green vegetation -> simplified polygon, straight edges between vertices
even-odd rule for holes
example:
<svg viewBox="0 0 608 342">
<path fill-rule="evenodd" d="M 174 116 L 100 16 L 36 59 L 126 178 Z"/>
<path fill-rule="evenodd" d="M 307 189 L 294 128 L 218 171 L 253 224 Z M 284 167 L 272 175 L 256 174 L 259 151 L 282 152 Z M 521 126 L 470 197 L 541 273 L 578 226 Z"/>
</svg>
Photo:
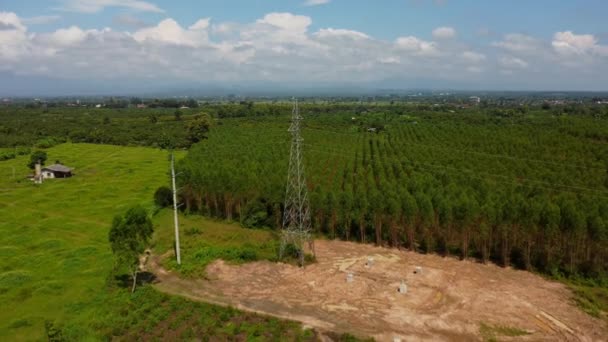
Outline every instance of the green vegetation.
<svg viewBox="0 0 608 342">
<path fill-rule="evenodd" d="M 76 317 L 67 324 L 57 324 L 55 328 L 60 329 L 63 336 L 71 340 L 79 341 L 96 336 L 111 337 L 120 341 L 147 340 L 187 340 L 213 337 L 219 340 L 237 340 L 245 338 L 262 341 L 317 341 L 314 331 L 303 330 L 300 324 L 259 315 L 244 313 L 231 308 L 225 308 L 203 303 L 192 302 L 178 297 L 173 297 L 159 293 L 150 286 L 145 286 L 138 289 L 133 295 L 123 290 L 113 290 L 95 298 L 90 305 L 96 308 L 95 315 Z M 95 336 L 83 327 L 95 327 Z"/>
<path fill-rule="evenodd" d="M 480 325 L 480 333 L 483 339 L 488 342 L 495 341 L 499 341 L 499 337 L 517 337 L 531 334 L 529 332 L 516 328 L 506 326 L 496 325 L 497 326 L 486 324 L 482 322 Z"/>
<path fill-rule="evenodd" d="M 4 161 L 16 158 L 17 156 L 26 155 L 30 154 L 30 149 L 21 147 L 22 148 L 0 148 L 0 161 Z"/>
<path fill-rule="evenodd" d="M 127 148 L 101 145 L 65 144 L 46 150 L 50 159 L 59 159 L 76 168 L 74 178 L 49 181 L 38 187 L 23 177 L 29 173 L 26 156 L 0 163 L 0 229 L 3 233 L 0 237 L 0 302 L 12 309 L 0 311 L 0 340 L 41 340 L 45 336 L 52 340 L 98 340 L 113 337 L 123 340 L 143 338 L 183 338 L 214 335 L 223 338 L 239 336 L 258 336 L 262 340 L 279 340 L 282 335 L 305 341 L 315 340 L 315 333 L 301 330 L 299 324 L 244 313 L 231 309 L 190 302 L 160 294 L 145 284 L 131 296 L 128 286 L 117 288 L 112 276 L 113 260 L 108 240 L 108 232 L 112 222 L 110 213 L 123 213 L 131 206 L 143 203 L 149 212 L 153 211 L 152 195 L 159 186 L 168 181 L 166 152 L 147 148 Z M 160 250 L 169 250 L 172 239 L 171 211 L 159 213 L 156 224 L 167 228 L 159 231 L 156 247 Z M 207 227 L 205 220 L 191 218 L 190 228 Z M 223 236 L 227 241 L 238 234 L 239 227 L 224 225 L 235 234 Z M 260 232 L 240 229 L 241 233 L 255 240 L 255 235 Z M 222 239 L 223 231 L 215 229 L 214 234 L 216 241 Z M 13 166 L 17 171 L 18 179 L 11 179 Z M 257 252 L 261 258 L 268 254 Z M 182 218 L 187 225 L 190 218 Z M 209 228 L 217 223 L 211 222 Z"/>
<path fill-rule="evenodd" d="M 116 215 L 109 233 L 109 240 L 115 259 L 115 269 L 126 268 L 131 275 L 133 281 L 131 293 L 135 291 L 140 263 L 140 256 L 143 255 L 148 246 L 153 233 L 153 224 L 146 210 L 140 206 L 134 206 L 127 211 L 124 215 Z"/>
<path fill-rule="evenodd" d="M 166 262 L 168 267 L 178 270 L 181 274 L 187 277 L 199 277 L 204 276 L 204 269 L 211 262 L 217 259 L 222 259 L 229 262 L 238 263 L 257 260 L 269 260 L 276 259 L 277 253 L 277 237 L 268 230 L 258 230 L 244 229 L 235 225 L 204 219 L 199 216 L 180 216 L 180 225 L 183 238 L 180 240 L 182 251 L 182 265 L 178 266 L 174 258 L 168 259 Z M 157 233 L 154 240 L 154 249 L 160 251 L 167 251 L 173 248 L 174 235 L 173 226 L 173 213 L 169 210 L 162 210 L 155 219 L 157 223 Z"/>
<path fill-rule="evenodd" d="M 173 205 L 173 195 L 172 191 L 169 187 L 165 186 L 162 186 L 158 188 L 154 194 L 154 202 L 157 206 L 159 208 L 165 208 Z"/>
<path fill-rule="evenodd" d="M 586 281 L 581 282 L 571 281 L 565 282 L 571 287 L 575 295 L 574 300 L 581 309 L 587 313 L 595 317 L 605 319 L 608 323 L 608 286 L 600 286 L 596 284 L 590 284 Z"/>
<path fill-rule="evenodd" d="M 30 155 L 30 159 L 28 165 L 27 163 L 28 168 L 33 169 L 34 169 L 36 164 L 41 163 L 39 164 L 44 165 L 48 157 L 47 158 L 47 153 L 43 151 L 35 151 Z"/>
<path fill-rule="evenodd" d="M 207 114 L 217 117 L 276 114 L 287 114 L 291 110 L 289 105 L 244 104 L 208 106 L 179 109 L 179 115 L 175 115 L 175 106 L 156 106 L 151 103 L 148 109 L 128 108 L 113 108 L 55 107 L 39 108 L 35 106 L 20 107 L 16 106 L 0 107 L 0 147 L 24 146 L 42 148 L 48 148 L 65 142 L 106 144 L 117 145 L 186 148 L 193 142 L 203 139 L 210 124 Z"/>
<path fill-rule="evenodd" d="M 140 204 L 152 217 L 156 232 L 152 242 L 154 250 L 164 252 L 173 249 L 172 211 L 158 207 L 171 206 L 169 189 L 153 192 L 169 183 L 167 152 L 148 148 L 82 144 L 78 142 L 136 146 L 185 147 L 199 140 L 178 164 L 180 196 L 185 216 L 181 214 L 183 266 L 178 267 L 170 257 L 166 263 L 186 276 L 204 276 L 204 267 L 218 257 L 235 263 L 276 258 L 276 227 L 280 227 L 289 147 L 289 104 L 245 103 L 206 105 L 196 109 L 172 109 L 46 108 L 0 107 L 0 302 L 12 309 L 0 311 L 0 340 L 70 339 L 81 340 L 115 337 L 126 340 L 143 338 L 175 339 L 212 334 L 225 338 L 262 334 L 259 339 L 277 339 L 280 334 L 302 340 L 314 339 L 314 332 L 302 332 L 299 325 L 161 295 L 145 284 L 132 295 L 113 276 L 113 259 L 107 239 L 112 217 Z M 445 105 L 401 104 L 365 105 L 354 102 L 347 104 L 302 104 L 305 159 L 314 229 L 327 237 L 406 247 L 420 252 L 451 254 L 525 268 L 566 280 L 574 288 L 577 302 L 586 312 L 602 318 L 608 309 L 608 138 L 607 111 L 600 107 L 498 108 L 461 108 Z M 31 148 L 43 149 L 49 160 L 59 160 L 75 169 L 73 178 L 49 181 L 39 186 L 25 179 Z M 516 334 L 518 329 L 481 326 L 490 339 Z M 252 228 L 246 229 L 188 214 L 200 214 Z"/>
<path fill-rule="evenodd" d="M 380 245 L 401 246 L 427 253 L 456 254 L 463 258 L 475 257 L 484 262 L 493 261 L 501 265 L 539 271 L 553 275 L 579 276 L 604 281 L 608 274 L 608 123 L 605 118 L 584 115 L 556 116 L 541 110 L 522 112 L 474 109 L 451 113 L 424 111 L 414 106 L 372 107 L 367 111 L 350 111 L 349 107 L 329 106 L 333 115 L 316 114 L 308 104 L 303 131 L 305 160 L 314 230 L 329 237 L 374 242 Z M 193 146 L 185 159 L 178 163 L 181 197 L 187 211 L 240 222 L 249 227 L 280 227 L 289 147 L 288 116 L 225 119 L 212 130 L 207 141 Z"/>
<path fill-rule="evenodd" d="M 23 156 L 0 163 L 0 257 L 0 301 L 11 310 L 0 310 L 0 340 L 28 340 L 39 339 L 44 333 L 45 320 L 64 322 L 81 315 L 88 317 L 95 316 L 96 304 L 89 301 L 91 297 L 105 290 L 106 279 L 109 275 L 113 265 L 111 252 L 107 239 L 113 216 L 134 205 L 142 203 L 152 209 L 152 194 L 157 187 L 168 181 L 166 152 L 147 148 L 129 148 L 99 145 L 65 144 L 47 150 L 50 161 L 58 159 L 75 168 L 74 178 L 48 181 L 38 187 L 24 177 L 31 172 L 26 166 L 29 156 Z M 85 325 L 82 329 L 87 329 L 94 335 L 95 326 Z M 11 180 L 14 167 L 17 177 Z"/>
</svg>

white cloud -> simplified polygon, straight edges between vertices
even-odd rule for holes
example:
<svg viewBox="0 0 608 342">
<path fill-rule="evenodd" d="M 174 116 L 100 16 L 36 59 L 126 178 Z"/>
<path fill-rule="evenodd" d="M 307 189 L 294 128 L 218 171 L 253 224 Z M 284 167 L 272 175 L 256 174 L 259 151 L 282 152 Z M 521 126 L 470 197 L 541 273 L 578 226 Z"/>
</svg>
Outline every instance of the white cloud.
<svg viewBox="0 0 608 342">
<path fill-rule="evenodd" d="M 18 58 L 18 57 L 26 52 L 28 48 L 27 28 L 22 23 L 20 19 L 16 14 L 8 12 L 0 12 L 0 37 L 0 63 L 2 59 L 13 60 Z"/>
<path fill-rule="evenodd" d="M 317 84 L 372 82 L 377 85 L 390 79 L 397 88 L 415 86 L 418 81 L 432 80 L 443 85 L 474 83 L 476 87 L 506 79 L 528 88 L 530 84 L 554 85 L 554 77 L 579 79 L 591 69 L 595 76 L 589 81 L 602 85 L 608 83 L 608 61 L 602 57 L 608 55 L 608 49 L 591 35 L 578 35 L 567 31 L 556 34 L 552 41 L 542 41 L 532 37 L 514 34 L 505 36 L 503 40 L 489 45 L 478 44 L 474 49 L 461 41 L 427 40 L 414 36 L 400 37 L 393 42 L 375 38 L 364 32 L 337 27 L 327 27 L 311 30 L 311 17 L 289 13 L 271 13 L 250 22 L 215 22 L 208 18 L 186 23 L 167 18 L 151 26 L 135 21 L 118 29 L 100 29 L 86 30 L 77 26 L 70 26 L 48 32 L 31 33 L 24 22 L 14 13 L 0 12 L 0 70 L 18 75 L 41 75 L 82 80 L 105 79 L 123 84 L 159 80 L 172 83 L 205 81 L 226 84 L 253 82 Z M 534 77 L 520 71 L 524 69 L 534 71 Z M 566 63 L 573 68 L 563 68 Z"/>
<path fill-rule="evenodd" d="M 581 56 L 591 54 L 608 55 L 606 52 L 607 47 L 605 46 L 597 45 L 598 41 L 593 35 L 589 34 L 578 35 L 569 31 L 559 32 L 555 33 L 552 43 L 554 49 L 559 55 L 574 56 Z"/>
<path fill-rule="evenodd" d="M 320 38 L 324 38 L 337 37 L 353 39 L 371 39 L 367 34 L 357 31 L 352 30 L 340 29 L 326 28 L 328 29 L 322 29 L 318 31 L 315 35 Z"/>
<path fill-rule="evenodd" d="M 0 22 L 3 26 L 3 30 L 10 31 L 10 30 L 25 31 L 26 29 L 25 25 L 23 24 L 21 20 L 15 13 L 9 12 L 0 12 Z"/>
<path fill-rule="evenodd" d="M 60 29 L 51 34 L 49 37 L 52 41 L 54 43 L 58 45 L 63 46 L 69 45 L 81 42 L 86 38 L 87 33 L 78 27 L 72 26 L 66 29 Z"/>
<path fill-rule="evenodd" d="M 304 6 L 315 6 L 327 4 L 331 2 L 331 0 L 307 0 L 304 2 Z"/>
<path fill-rule="evenodd" d="M 379 62 L 383 64 L 400 64 L 401 62 L 399 57 L 389 56 L 391 57 L 383 57 L 378 59 L 378 63 Z"/>
<path fill-rule="evenodd" d="M 528 68 L 529 64 L 525 61 L 519 58 L 511 56 L 504 56 L 499 59 L 499 63 L 501 67 L 508 69 L 524 69 Z"/>
<path fill-rule="evenodd" d="M 435 29 L 434 29 L 432 33 L 433 37 L 436 39 L 450 39 L 455 37 L 456 35 L 456 31 L 454 28 L 450 27 L 439 27 Z"/>
<path fill-rule="evenodd" d="M 61 8 L 59 9 L 66 11 L 86 13 L 96 13 L 101 11 L 108 7 L 120 7 L 140 11 L 161 13 L 165 11 L 154 4 L 149 2 L 137 0 L 64 0 Z"/>
<path fill-rule="evenodd" d="M 514 33 L 505 35 L 504 40 L 499 42 L 492 43 L 493 46 L 501 48 L 510 52 L 525 53 L 533 53 L 537 52 L 543 48 L 542 43 L 537 39 L 526 35 Z"/>
<path fill-rule="evenodd" d="M 483 54 L 477 52 L 471 51 L 466 51 L 461 54 L 461 55 L 464 60 L 470 63 L 480 63 L 486 60 L 486 56 Z"/>
<path fill-rule="evenodd" d="M 396 47 L 401 50 L 410 52 L 418 55 L 425 56 L 434 56 L 439 54 L 439 50 L 436 43 L 434 42 L 425 41 L 413 36 L 409 36 L 405 37 L 398 37 L 395 43 Z"/>
<path fill-rule="evenodd" d="M 195 24 L 194 24 L 189 27 L 190 30 L 206 30 L 209 28 L 210 24 L 210 18 L 206 18 L 198 20 Z"/>
<path fill-rule="evenodd" d="M 207 28 L 209 27 L 209 19 L 202 19 L 198 21 L 188 29 L 183 28 L 174 20 L 170 18 L 162 21 L 156 26 L 139 30 L 133 34 L 133 38 L 139 42 L 158 42 L 177 45 L 181 45 L 195 47 L 205 44 L 208 40 Z"/>
<path fill-rule="evenodd" d="M 257 23 L 262 24 L 270 25 L 283 30 L 302 33 L 306 32 L 308 28 L 312 22 L 311 18 L 306 16 L 296 15 L 289 13 L 271 13 L 264 16 L 264 18 L 258 20 Z"/>
</svg>

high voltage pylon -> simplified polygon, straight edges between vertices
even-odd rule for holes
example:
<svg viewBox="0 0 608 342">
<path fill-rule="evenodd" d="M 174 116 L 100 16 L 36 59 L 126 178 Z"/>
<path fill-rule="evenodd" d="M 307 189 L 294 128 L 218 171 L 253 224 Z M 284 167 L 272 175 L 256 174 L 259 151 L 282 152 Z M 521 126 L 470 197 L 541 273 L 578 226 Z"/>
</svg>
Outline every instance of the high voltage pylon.
<svg viewBox="0 0 608 342">
<path fill-rule="evenodd" d="M 282 238 L 280 249 L 279 258 L 282 259 L 287 245 L 293 244 L 298 252 L 300 266 L 304 267 L 304 245 L 307 243 L 314 256 L 314 241 L 312 236 L 311 227 L 310 207 L 309 203 L 301 148 L 303 140 L 300 134 L 300 126 L 303 119 L 299 113 L 298 102 L 294 100 L 292 115 L 292 121 L 289 131 L 292 136 L 289 167 L 284 210 Z"/>
</svg>

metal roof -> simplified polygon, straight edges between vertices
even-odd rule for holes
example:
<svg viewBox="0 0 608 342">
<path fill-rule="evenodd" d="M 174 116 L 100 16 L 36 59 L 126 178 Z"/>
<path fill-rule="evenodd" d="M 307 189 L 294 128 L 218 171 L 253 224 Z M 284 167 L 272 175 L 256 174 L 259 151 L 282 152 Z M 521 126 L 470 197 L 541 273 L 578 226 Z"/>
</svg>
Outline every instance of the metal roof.
<svg viewBox="0 0 608 342">
<path fill-rule="evenodd" d="M 55 172 L 60 172 L 67 173 L 72 171 L 72 169 L 66 166 L 59 164 L 55 164 L 53 165 L 47 166 L 42 169 L 45 170 L 49 170 Z"/>
</svg>

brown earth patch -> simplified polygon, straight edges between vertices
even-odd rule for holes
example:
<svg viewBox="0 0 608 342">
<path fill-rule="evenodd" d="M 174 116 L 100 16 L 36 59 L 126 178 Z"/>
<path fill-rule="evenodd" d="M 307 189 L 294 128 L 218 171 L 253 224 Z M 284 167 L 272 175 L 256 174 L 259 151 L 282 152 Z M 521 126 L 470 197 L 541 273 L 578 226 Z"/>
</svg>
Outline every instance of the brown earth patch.
<svg viewBox="0 0 608 342">
<path fill-rule="evenodd" d="M 152 259 L 151 268 L 158 278 L 157 289 L 193 299 L 298 321 L 309 327 L 324 331 L 346 332 L 364 337 L 369 336 L 381 341 L 392 341 L 396 338 L 406 341 L 461 341 L 482 340 L 479 329 L 481 323 L 517 328 L 530 333 L 516 339 L 527 341 L 607 341 L 608 331 L 605 323 L 584 313 L 573 303 L 571 291 L 563 284 L 547 280 L 528 272 L 442 257 L 339 241 L 316 241 L 317 262 L 303 269 L 282 263 L 258 262 L 238 266 L 230 265 L 220 260 L 209 265 L 206 272 L 209 279 L 186 280 L 160 266 L 158 256 Z M 402 280 L 407 286 L 407 293 L 403 294 L 398 291 Z M 347 273 L 353 273 L 353 282 L 347 282 Z M 373 265 L 367 266 L 368 258 L 373 258 Z M 423 271 L 415 273 L 418 266 Z"/>
</svg>

